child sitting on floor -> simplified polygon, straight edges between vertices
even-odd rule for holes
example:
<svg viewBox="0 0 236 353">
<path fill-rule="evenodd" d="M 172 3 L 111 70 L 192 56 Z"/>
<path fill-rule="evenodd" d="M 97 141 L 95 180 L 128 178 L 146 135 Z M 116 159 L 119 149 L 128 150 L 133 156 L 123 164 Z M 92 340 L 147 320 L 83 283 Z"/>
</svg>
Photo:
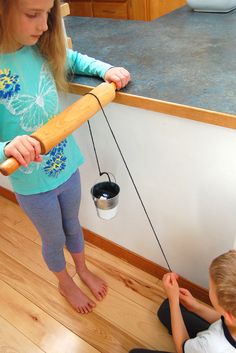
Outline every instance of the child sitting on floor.
<svg viewBox="0 0 236 353">
<path fill-rule="evenodd" d="M 163 302 L 158 311 L 158 316 L 161 321 L 168 329 L 170 334 L 172 334 L 177 353 L 235 353 L 236 343 L 236 251 L 232 250 L 219 256 L 211 262 L 209 273 L 209 296 L 214 309 L 198 302 L 187 289 L 179 288 L 177 280 L 178 276 L 174 273 L 167 273 L 163 278 L 163 284 L 168 298 Z M 133 349 L 129 353 L 167 353 L 164 352 L 142 349 Z"/>
</svg>

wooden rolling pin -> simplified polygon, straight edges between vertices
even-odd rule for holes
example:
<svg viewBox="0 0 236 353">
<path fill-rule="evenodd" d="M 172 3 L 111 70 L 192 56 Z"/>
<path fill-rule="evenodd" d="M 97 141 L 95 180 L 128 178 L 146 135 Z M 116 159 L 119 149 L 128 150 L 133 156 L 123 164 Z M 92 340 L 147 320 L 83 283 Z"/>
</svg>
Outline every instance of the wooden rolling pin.
<svg viewBox="0 0 236 353">
<path fill-rule="evenodd" d="M 44 154 L 48 152 L 69 135 L 100 110 L 100 106 L 96 98 L 92 94 L 87 94 L 68 107 L 62 112 L 54 117 L 31 135 L 33 137 L 40 142 L 41 148 L 41 154 Z M 102 106 L 104 106 L 112 101 L 115 97 L 116 87 L 114 83 L 108 83 L 104 82 L 89 92 L 97 96 Z M 18 169 L 20 166 L 19 162 L 14 158 L 10 157 L 0 165 L 0 172 L 4 175 L 8 176 Z"/>
</svg>

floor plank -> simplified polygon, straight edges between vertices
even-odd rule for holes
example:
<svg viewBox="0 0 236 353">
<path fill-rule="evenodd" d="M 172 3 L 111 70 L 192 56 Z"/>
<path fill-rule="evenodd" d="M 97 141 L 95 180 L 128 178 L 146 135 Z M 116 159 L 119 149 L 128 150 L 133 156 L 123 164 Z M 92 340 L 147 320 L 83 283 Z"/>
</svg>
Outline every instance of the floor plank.
<svg viewBox="0 0 236 353">
<path fill-rule="evenodd" d="M 157 318 L 156 313 L 154 314 L 122 295 L 118 293 L 110 288 L 108 297 L 96 307 L 95 312 L 101 317 L 126 333 L 140 342 L 141 345 L 145 347 L 149 346 L 155 349 L 158 341 L 158 349 L 169 351 L 168 350 L 174 351 L 174 347 L 168 333 Z M 89 291 L 78 278 L 74 279 L 87 295 L 89 295 Z"/>
<path fill-rule="evenodd" d="M 49 314 L 55 319 L 78 335 L 87 342 L 92 345 L 100 351 L 105 353 L 111 351 L 115 353 L 118 352 L 124 353 L 133 347 L 140 345 L 140 342 L 131 337 L 114 326 L 107 322 L 94 311 L 88 315 L 80 315 L 67 303 L 54 286 L 46 282 L 40 277 L 35 274 L 0 251 L 0 279 L 20 293 L 33 303 Z"/>
<path fill-rule="evenodd" d="M 98 351 L 69 330 L 39 308 L 4 282 L 0 281 L 1 290 L 0 293 L 0 307 L 1 317 L 7 321 L 32 342 L 45 352 L 50 353 L 68 353 L 75 352 L 94 353 L 98 353 Z M 21 350 L 21 353 L 26 352 L 25 350 Z M 9 326 L 6 330 L 10 332 Z"/>
<path fill-rule="evenodd" d="M 94 312 L 84 316 L 77 313 L 58 292 L 55 278 L 46 267 L 42 258 L 40 240 L 36 231 L 18 205 L 0 197 L 0 314 L 5 326 L 10 324 L 9 335 L 16 331 L 20 341 L 27 345 L 29 339 L 39 352 L 62 353 L 128 353 L 131 348 L 138 347 L 144 347 L 175 352 L 172 339 L 156 317 L 156 311 L 165 296 L 160 281 L 153 276 L 94 246 L 86 243 L 86 257 L 89 268 L 108 282 L 109 290 L 107 298 L 103 302 L 98 302 Z M 67 267 L 74 279 L 91 298 L 93 296 L 80 280 L 75 270 L 72 258 L 66 250 Z M 24 230 L 30 224 L 30 230 Z"/>
<path fill-rule="evenodd" d="M 19 232 L 26 237 L 31 240 L 34 240 L 38 238 L 38 234 L 35 228 L 32 223 L 18 205 L 13 202 L 10 201 L 1 196 L 0 197 L 0 222 L 5 224 L 17 231 Z"/>
<path fill-rule="evenodd" d="M 43 353 L 43 351 L 41 350 L 28 339 L 23 335 L 8 322 L 0 316 L 0 325 L 1 329 L 0 342 L 0 352 L 5 353 L 5 352 L 14 353 Z"/>
<path fill-rule="evenodd" d="M 1 224 L 0 249 L 15 260 L 31 270 L 35 273 L 46 279 L 49 282 L 57 286 L 57 281 L 55 276 L 48 269 L 45 263 L 41 254 L 41 246 L 25 237 L 20 234 L 19 232 L 5 224 Z M 72 276 L 76 273 L 74 266 L 68 263 L 67 264 L 68 271 Z"/>
<path fill-rule="evenodd" d="M 87 264 L 91 271 L 102 277 L 109 283 L 109 287 L 123 295 L 124 297 L 128 298 L 132 301 L 142 306 L 153 313 L 156 313 L 158 307 L 165 297 L 163 289 L 159 285 L 149 281 L 140 275 L 140 271 L 136 272 L 136 269 L 129 265 L 126 269 L 123 261 L 121 266 L 117 266 L 112 260 L 108 261 L 99 251 L 91 256 L 90 251 L 90 246 L 86 244 L 86 254 Z"/>
</svg>

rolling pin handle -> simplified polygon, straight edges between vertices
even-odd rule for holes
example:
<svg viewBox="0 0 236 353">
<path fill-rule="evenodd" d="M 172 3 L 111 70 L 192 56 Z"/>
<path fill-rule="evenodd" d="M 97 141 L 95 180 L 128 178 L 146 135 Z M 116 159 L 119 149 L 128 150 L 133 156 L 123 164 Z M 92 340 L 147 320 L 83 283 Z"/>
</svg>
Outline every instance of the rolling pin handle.
<svg viewBox="0 0 236 353">
<path fill-rule="evenodd" d="M 3 175 L 7 176 L 11 174 L 17 170 L 20 166 L 20 164 L 14 157 L 10 157 L 0 165 L 0 171 Z"/>
</svg>

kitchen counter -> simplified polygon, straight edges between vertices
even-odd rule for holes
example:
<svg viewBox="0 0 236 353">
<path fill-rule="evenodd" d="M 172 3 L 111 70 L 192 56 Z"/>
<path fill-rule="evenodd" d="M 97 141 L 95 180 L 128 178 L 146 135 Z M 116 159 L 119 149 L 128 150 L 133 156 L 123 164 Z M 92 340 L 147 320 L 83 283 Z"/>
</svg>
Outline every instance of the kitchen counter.
<svg viewBox="0 0 236 353">
<path fill-rule="evenodd" d="M 126 95 L 137 104 L 129 104 L 142 107 L 137 101 L 150 102 L 143 107 L 149 109 L 158 101 L 158 106 L 168 106 L 167 113 L 173 114 L 177 107 L 176 115 L 180 115 L 178 111 L 182 105 L 184 110 L 193 112 L 193 119 L 197 111 L 221 119 L 222 114 L 234 122 L 236 110 L 236 10 L 226 14 L 200 13 L 193 12 L 186 6 L 165 16 L 151 22 L 117 20 L 97 18 L 71 17 L 65 18 L 67 33 L 72 39 L 74 49 L 117 66 L 124 66 L 132 73 L 132 81 L 122 92 L 120 96 L 120 102 L 124 104 Z M 76 76 L 71 79 L 72 84 L 92 87 L 98 85 L 102 80 L 84 76 Z M 184 117 L 192 118 L 183 114 Z M 215 115 L 214 111 L 220 113 Z"/>
</svg>

